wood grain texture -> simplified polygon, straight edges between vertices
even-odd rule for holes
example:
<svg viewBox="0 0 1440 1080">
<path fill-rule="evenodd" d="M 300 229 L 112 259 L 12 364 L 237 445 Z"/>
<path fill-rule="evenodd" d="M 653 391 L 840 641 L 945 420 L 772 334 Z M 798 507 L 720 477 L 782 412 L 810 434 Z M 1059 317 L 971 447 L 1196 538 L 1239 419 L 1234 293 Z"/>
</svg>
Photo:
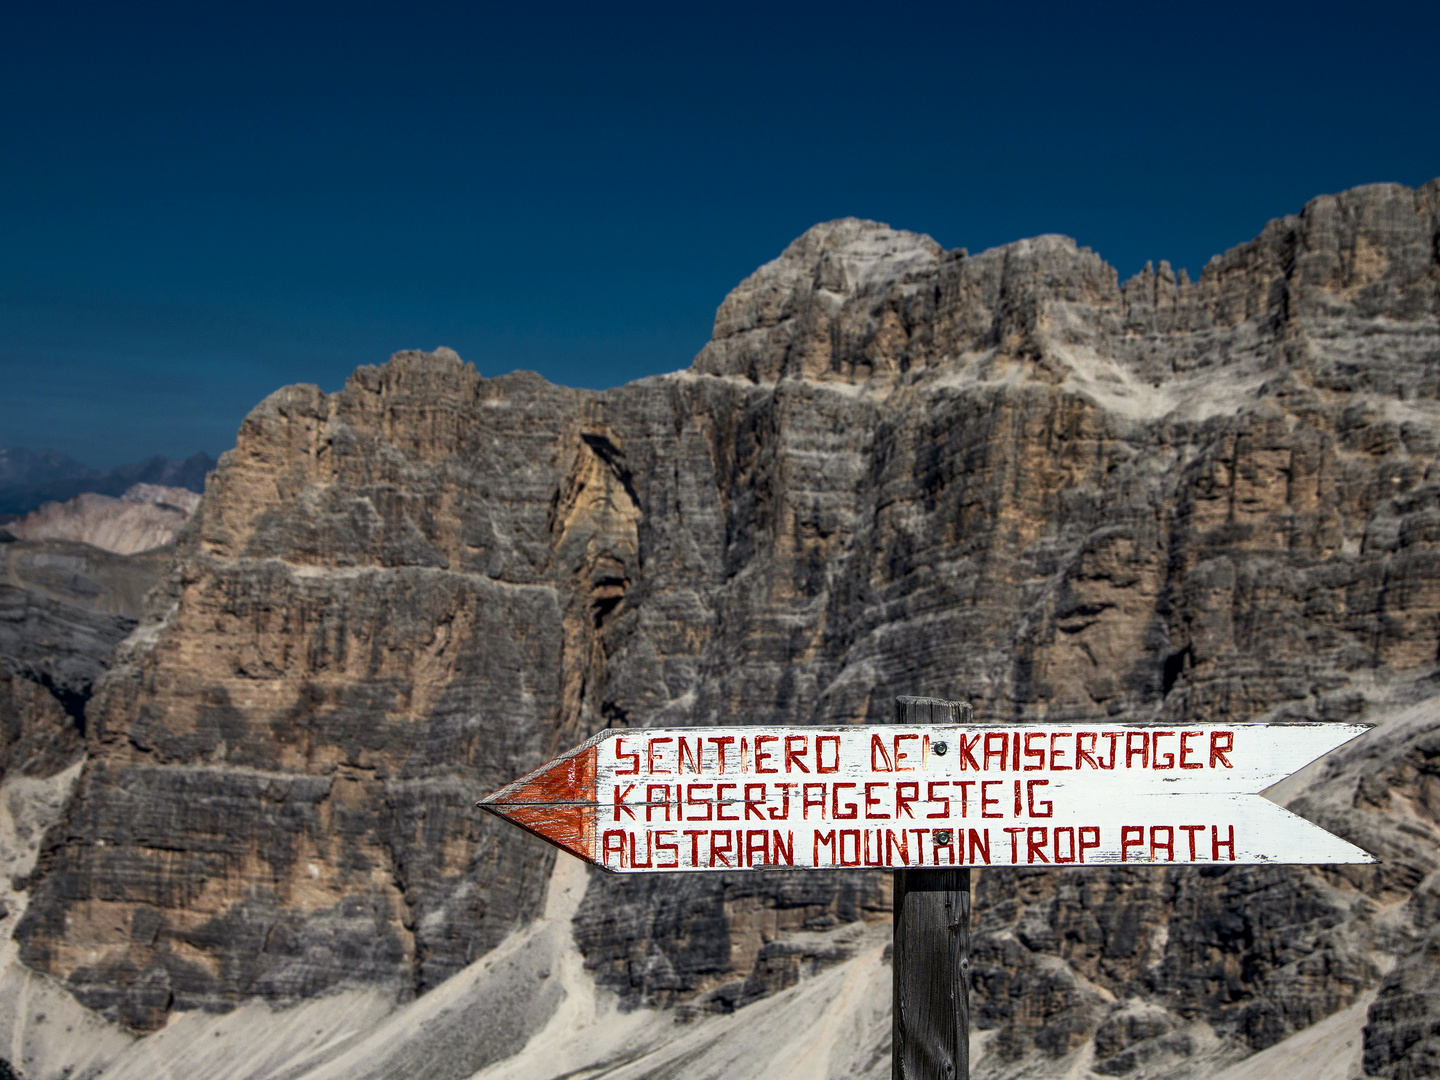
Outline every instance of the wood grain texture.
<svg viewBox="0 0 1440 1080">
<path fill-rule="evenodd" d="M 896 870 L 894 882 L 893 935 L 892 1080 L 963 1080 L 968 1077 L 968 983 L 970 920 L 970 875 L 968 869 Z M 967 723 L 973 715 L 969 704 L 924 698 L 897 698 L 896 723 Z"/>
<path fill-rule="evenodd" d="M 968 990 L 970 895 L 968 869 L 896 870 L 895 874 L 892 1077 L 896 1080 L 952 1080 L 968 1077 Z"/>
</svg>

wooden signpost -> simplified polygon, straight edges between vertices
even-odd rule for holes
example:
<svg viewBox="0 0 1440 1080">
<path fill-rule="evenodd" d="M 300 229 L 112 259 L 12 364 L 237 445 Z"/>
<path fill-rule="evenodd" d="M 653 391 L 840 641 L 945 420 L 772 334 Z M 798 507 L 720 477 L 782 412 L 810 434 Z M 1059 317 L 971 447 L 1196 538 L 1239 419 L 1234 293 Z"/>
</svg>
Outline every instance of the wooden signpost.
<svg viewBox="0 0 1440 1080">
<path fill-rule="evenodd" d="M 608 730 L 482 800 L 478 805 L 609 872 L 640 873 L 872 868 L 895 871 L 893 1076 L 898 1080 L 957 1080 L 968 1075 L 969 868 L 1372 862 L 1369 854 L 1269 801 L 1258 793 L 1368 728 L 1332 723 L 1148 725 L 974 725 L 968 704 L 921 698 L 899 698 L 894 725 L 837 727 L 736 727 Z"/>
</svg>

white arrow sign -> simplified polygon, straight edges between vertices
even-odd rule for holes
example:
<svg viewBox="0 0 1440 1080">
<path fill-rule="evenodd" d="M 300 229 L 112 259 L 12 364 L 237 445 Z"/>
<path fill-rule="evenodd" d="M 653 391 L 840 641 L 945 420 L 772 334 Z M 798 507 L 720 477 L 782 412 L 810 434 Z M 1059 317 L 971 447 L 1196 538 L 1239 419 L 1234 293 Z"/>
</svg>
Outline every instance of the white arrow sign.
<svg viewBox="0 0 1440 1080">
<path fill-rule="evenodd" d="M 619 872 L 975 866 L 1204 865 L 1250 863 L 1358 863 L 1375 861 L 1366 852 L 1268 801 L 1258 792 L 1369 729 L 1361 724 L 1194 724 L 1190 726 L 956 726 L 750 727 L 608 730 L 477 804 L 594 864 Z"/>
</svg>

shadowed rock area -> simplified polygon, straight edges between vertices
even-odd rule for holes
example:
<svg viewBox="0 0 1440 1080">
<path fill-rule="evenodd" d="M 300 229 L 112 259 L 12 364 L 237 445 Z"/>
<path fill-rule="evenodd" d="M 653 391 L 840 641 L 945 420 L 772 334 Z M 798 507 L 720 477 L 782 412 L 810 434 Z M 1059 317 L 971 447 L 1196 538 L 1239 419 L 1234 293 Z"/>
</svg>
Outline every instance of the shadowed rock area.
<svg viewBox="0 0 1440 1080">
<path fill-rule="evenodd" d="M 1440 620 L 1440 180 L 1416 190 L 1385 184 L 1316 199 L 1186 280 L 1163 263 L 1122 285 L 1100 257 L 1062 237 L 1038 237 L 972 256 L 868 221 L 817 225 L 725 298 L 711 340 L 689 370 L 600 393 L 559 388 L 526 373 L 487 379 L 446 349 L 358 369 L 340 393 L 289 386 L 255 408 L 222 461 L 149 609 L 85 709 L 87 766 L 65 821 L 48 835 L 18 939 L 23 962 L 62 981 L 80 1001 L 142 1032 L 172 1013 L 376 986 L 404 1000 L 431 990 L 540 914 L 554 855 L 537 841 L 473 812 L 472 801 L 605 726 L 883 722 L 899 693 L 966 698 L 981 719 L 1076 722 L 1404 718 L 1328 762 L 1325 784 L 1294 789 L 1295 809 L 1384 857 L 1376 867 L 983 871 L 977 885 L 973 1007 L 995 1074 L 1080 1058 L 1099 1075 L 1148 1074 L 1263 1048 L 1377 994 L 1363 1060 L 1376 1075 L 1411 1078 L 1434 1051 L 1433 884 L 1440 824 L 1433 754 Z M 626 1007 L 674 1006 L 693 1015 L 729 1012 L 853 957 L 838 930 L 888 918 L 888 876 L 764 874 L 653 880 L 594 876 L 573 923 L 589 972 Z"/>
<path fill-rule="evenodd" d="M 111 664 L 116 647 L 135 627 L 147 592 L 158 580 L 170 558 L 169 551 L 124 557 L 83 544 L 60 541 L 20 542 L 0 537 L 0 779 L 13 770 L 27 776 L 49 776 L 67 767 L 83 753 L 84 709 L 96 681 Z"/>
</svg>

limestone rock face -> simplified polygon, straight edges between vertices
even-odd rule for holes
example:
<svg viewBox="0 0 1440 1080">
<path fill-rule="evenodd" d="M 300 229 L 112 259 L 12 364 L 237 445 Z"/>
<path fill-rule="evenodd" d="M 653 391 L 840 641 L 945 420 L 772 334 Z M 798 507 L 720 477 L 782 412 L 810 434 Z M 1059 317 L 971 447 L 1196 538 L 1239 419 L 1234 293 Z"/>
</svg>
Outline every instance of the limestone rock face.
<svg viewBox="0 0 1440 1080">
<path fill-rule="evenodd" d="M 49 776 L 62 770 L 80 757 L 83 751 L 83 737 L 73 717 L 67 713 L 63 702 L 38 681 L 0 669 L 0 779 L 9 774 Z"/>
<path fill-rule="evenodd" d="M 1370 1010 L 1365 1035 L 1364 1065 L 1368 1074 L 1403 1080 L 1420 1080 L 1440 1073 L 1440 932 L 1432 930 L 1421 946 L 1405 958 L 1399 966 L 1384 979 L 1379 995 Z"/>
<path fill-rule="evenodd" d="M 158 581 L 167 559 L 156 552 L 128 557 L 111 554 L 84 544 L 50 541 L 36 542 L 0 542 L 0 780 L 10 773 L 43 778 L 65 769 L 83 753 L 84 708 L 97 679 L 108 669 L 118 644 L 135 628 L 147 591 Z"/>
<path fill-rule="evenodd" d="M 89 765 L 65 828 L 41 856 L 37 890 L 18 934 L 25 963 L 63 979 L 81 1000 L 144 1030 L 176 1008 L 221 1008 L 254 994 L 278 1001 L 357 982 L 422 994 L 536 913 L 552 856 L 534 840 L 476 815 L 472 801 L 606 725 L 885 722 L 899 693 L 967 698 L 981 719 L 1077 721 L 1359 717 L 1428 706 L 1440 639 L 1440 181 L 1412 190 L 1387 184 L 1319 198 L 1185 280 L 1163 263 L 1122 285 L 1098 255 L 1046 236 L 971 256 L 869 221 L 818 225 L 739 286 L 718 310 L 714 337 L 688 371 L 599 393 L 562 389 L 526 373 L 486 379 L 446 349 L 359 369 L 337 395 L 291 386 L 256 407 L 214 476 L 148 614 L 87 708 Z M 1389 916 L 1435 867 L 1436 811 L 1425 780 L 1401 767 L 1422 737 L 1411 724 L 1378 758 L 1345 758 L 1321 796 L 1297 795 L 1329 828 L 1386 850 L 1382 866 L 1339 873 L 1293 868 L 983 872 L 976 894 L 975 1014 L 1006 1058 L 1064 1055 L 1088 1043 L 1108 1076 L 1185 1057 L 1208 1038 L 1260 1048 L 1355 1001 L 1424 935 L 1426 915 Z M 889 883 L 881 877 L 763 875 L 656 881 L 595 877 L 575 925 L 594 973 L 628 1002 L 729 1010 L 833 960 L 827 928 L 886 915 Z"/>
</svg>

